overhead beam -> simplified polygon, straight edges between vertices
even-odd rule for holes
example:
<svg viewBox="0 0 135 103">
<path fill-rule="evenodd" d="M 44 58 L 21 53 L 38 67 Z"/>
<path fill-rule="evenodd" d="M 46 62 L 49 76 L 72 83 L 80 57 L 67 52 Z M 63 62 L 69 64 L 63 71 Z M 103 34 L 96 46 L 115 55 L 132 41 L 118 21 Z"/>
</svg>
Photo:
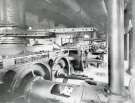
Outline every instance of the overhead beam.
<svg viewBox="0 0 135 103">
<path fill-rule="evenodd" d="M 20 37 L 27 38 L 25 37 L 29 38 L 27 37 L 32 38 L 43 38 L 50 37 L 54 37 L 58 34 L 65 34 L 69 35 L 67 34 L 71 33 L 69 34 L 74 33 L 80 32 L 78 33 L 83 32 L 92 32 L 97 31 L 97 29 L 93 27 L 86 27 L 82 28 L 64 28 L 50 29 L 37 29 L 33 30 L 21 31 L 12 31 L 14 30 L 10 31 L 11 30 L 7 31 L 9 30 L 4 30 L 1 32 L 0 33 L 0 38 L 3 37 Z"/>
</svg>

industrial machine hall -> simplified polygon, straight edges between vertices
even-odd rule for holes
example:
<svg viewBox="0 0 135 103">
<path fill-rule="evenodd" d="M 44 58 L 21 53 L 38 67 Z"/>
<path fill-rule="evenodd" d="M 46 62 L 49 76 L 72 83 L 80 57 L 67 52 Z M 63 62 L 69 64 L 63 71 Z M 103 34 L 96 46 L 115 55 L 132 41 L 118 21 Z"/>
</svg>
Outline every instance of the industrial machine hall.
<svg viewBox="0 0 135 103">
<path fill-rule="evenodd" d="M 135 0 L 0 0 L 0 103 L 135 103 Z"/>
</svg>

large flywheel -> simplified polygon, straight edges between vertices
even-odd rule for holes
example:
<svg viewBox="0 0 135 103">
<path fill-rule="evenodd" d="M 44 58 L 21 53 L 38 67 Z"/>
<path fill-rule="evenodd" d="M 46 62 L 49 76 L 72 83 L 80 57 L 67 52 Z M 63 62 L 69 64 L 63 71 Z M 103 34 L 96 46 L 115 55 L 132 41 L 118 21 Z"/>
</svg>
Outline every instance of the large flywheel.
<svg viewBox="0 0 135 103">
<path fill-rule="evenodd" d="M 52 68 L 52 77 L 53 81 L 55 81 L 59 78 L 70 75 L 71 74 L 70 65 L 70 60 L 69 62 L 68 58 L 64 57 L 58 57 L 60 58 L 56 58 L 56 61 L 55 59 L 54 64 Z"/>
</svg>

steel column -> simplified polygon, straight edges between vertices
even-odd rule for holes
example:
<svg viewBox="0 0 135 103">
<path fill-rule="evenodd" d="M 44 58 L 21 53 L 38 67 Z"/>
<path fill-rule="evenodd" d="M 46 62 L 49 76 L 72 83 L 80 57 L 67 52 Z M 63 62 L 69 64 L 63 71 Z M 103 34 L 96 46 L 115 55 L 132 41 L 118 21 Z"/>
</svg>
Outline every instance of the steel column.
<svg viewBox="0 0 135 103">
<path fill-rule="evenodd" d="M 133 30 L 129 31 L 129 63 L 128 72 L 130 75 L 131 71 L 132 67 L 133 69 L 133 31 L 131 31 Z"/>
<path fill-rule="evenodd" d="M 123 86 L 124 82 L 123 83 L 124 79 L 124 0 L 109 0 L 108 3 L 108 33 L 109 53 L 109 58 L 108 65 L 110 73 L 110 75 L 109 79 L 111 91 L 113 94 L 122 95 Z"/>
<path fill-rule="evenodd" d="M 126 57 L 128 57 L 127 54 L 128 50 L 127 52 L 128 45 L 127 44 L 128 39 L 127 41 L 128 37 L 128 34 L 125 34 L 124 37 L 124 60 L 125 60 L 129 59 Z"/>
<path fill-rule="evenodd" d="M 130 60 L 129 58 L 130 62 L 129 60 L 129 66 L 132 74 L 133 70 L 134 72 L 135 66 L 135 0 L 132 0 L 132 15 L 133 19 L 132 22 L 133 26 L 133 30 L 130 35 L 131 35 L 130 46 L 131 46 L 130 51 Z M 134 74 L 135 76 L 135 73 Z"/>
</svg>

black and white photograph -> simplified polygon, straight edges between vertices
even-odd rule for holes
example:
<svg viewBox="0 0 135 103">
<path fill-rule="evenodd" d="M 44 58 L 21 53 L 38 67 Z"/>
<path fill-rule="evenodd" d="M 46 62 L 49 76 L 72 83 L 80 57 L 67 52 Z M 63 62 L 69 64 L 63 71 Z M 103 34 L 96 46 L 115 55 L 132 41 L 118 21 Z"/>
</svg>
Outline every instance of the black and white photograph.
<svg viewBox="0 0 135 103">
<path fill-rule="evenodd" d="M 0 0 L 0 103 L 135 103 L 135 0 Z"/>
</svg>

